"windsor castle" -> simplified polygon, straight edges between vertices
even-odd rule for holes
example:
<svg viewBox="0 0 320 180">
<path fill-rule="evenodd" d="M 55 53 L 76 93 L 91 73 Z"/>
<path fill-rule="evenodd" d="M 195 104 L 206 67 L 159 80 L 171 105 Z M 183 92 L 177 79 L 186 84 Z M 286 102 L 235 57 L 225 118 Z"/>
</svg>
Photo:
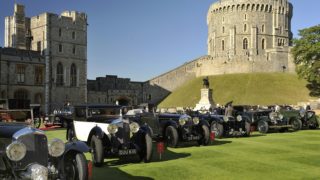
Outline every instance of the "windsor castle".
<svg viewBox="0 0 320 180">
<path fill-rule="evenodd" d="M 293 13 L 292 4 L 286 0 L 219 0 L 210 6 L 206 20 L 208 27 L 208 54 L 192 60 L 172 70 L 145 82 L 133 82 L 127 78 L 120 78 L 108 75 L 104 77 L 99 77 L 94 80 L 87 80 L 87 15 L 81 12 L 67 11 L 59 15 L 50 13 L 44 13 L 30 18 L 25 16 L 24 6 L 15 4 L 13 16 L 5 17 L 5 47 L 0 49 L 0 99 L 20 98 L 29 99 L 33 103 L 43 104 L 43 111 L 48 113 L 69 101 L 73 104 L 90 103 L 106 103 L 111 104 L 117 102 L 123 105 L 137 105 L 142 103 L 157 104 L 171 92 L 187 81 L 197 77 L 222 74 L 261 72 L 279 72 L 294 73 L 296 69 L 290 54 L 292 34 L 291 29 L 291 20 Z"/>
</svg>

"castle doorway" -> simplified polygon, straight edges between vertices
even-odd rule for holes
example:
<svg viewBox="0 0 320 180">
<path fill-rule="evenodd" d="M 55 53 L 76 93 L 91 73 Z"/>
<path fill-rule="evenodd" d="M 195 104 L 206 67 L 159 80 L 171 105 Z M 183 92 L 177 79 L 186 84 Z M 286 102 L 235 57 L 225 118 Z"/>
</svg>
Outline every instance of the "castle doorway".
<svg viewBox="0 0 320 180">
<path fill-rule="evenodd" d="M 118 101 L 118 105 L 123 106 L 129 106 L 130 104 L 130 99 L 125 97 L 122 97 L 117 100 Z"/>
</svg>

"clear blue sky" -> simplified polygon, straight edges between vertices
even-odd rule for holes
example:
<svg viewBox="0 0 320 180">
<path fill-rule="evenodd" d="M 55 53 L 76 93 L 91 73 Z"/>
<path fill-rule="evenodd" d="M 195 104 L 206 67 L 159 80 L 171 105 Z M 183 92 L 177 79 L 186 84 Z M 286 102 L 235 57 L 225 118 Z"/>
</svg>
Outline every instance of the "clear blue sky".
<svg viewBox="0 0 320 180">
<path fill-rule="evenodd" d="M 105 76 L 106 74 L 129 78 L 136 81 L 144 81 L 161 74 L 186 62 L 207 54 L 207 32 L 206 17 L 209 6 L 217 0 L 17 0 L 18 3 L 23 3 L 26 7 L 26 14 L 28 17 L 37 15 L 43 12 L 51 12 L 59 14 L 65 10 L 74 10 L 86 12 L 88 15 L 88 79 L 94 79 L 98 76 Z M 320 15 L 319 10 L 320 4 L 320 0 L 291 0 L 294 7 L 294 15 L 292 23 L 292 30 L 295 36 L 300 29 L 320 24 Z M 13 0 L 0 0 L 0 46 L 4 46 L 4 17 L 13 14 Z"/>
</svg>

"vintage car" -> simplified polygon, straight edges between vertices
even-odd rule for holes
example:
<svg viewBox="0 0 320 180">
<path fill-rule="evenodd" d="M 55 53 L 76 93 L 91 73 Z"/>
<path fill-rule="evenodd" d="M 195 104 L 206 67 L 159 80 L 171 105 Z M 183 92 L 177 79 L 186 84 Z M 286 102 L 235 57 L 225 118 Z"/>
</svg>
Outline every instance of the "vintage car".
<svg viewBox="0 0 320 180">
<path fill-rule="evenodd" d="M 227 137 L 251 136 L 250 135 L 251 131 L 250 126 L 251 128 L 251 124 L 249 119 L 240 115 L 237 115 L 236 118 L 232 116 L 219 115 L 211 114 L 205 114 L 201 115 L 198 115 L 200 119 L 207 120 L 210 125 L 210 131 L 215 133 L 215 138 Z"/>
<path fill-rule="evenodd" d="M 302 128 L 305 129 L 315 129 L 319 128 L 319 121 L 317 116 L 315 112 L 311 110 L 306 110 L 303 108 L 302 108 L 299 110 L 290 109 L 292 110 L 282 109 L 279 111 L 286 117 L 300 119 L 302 124 Z"/>
<path fill-rule="evenodd" d="M 296 117 L 292 116 L 286 116 L 281 112 L 279 108 L 269 109 L 249 109 L 245 108 L 248 106 L 235 106 L 233 107 L 237 114 L 241 114 L 244 117 L 246 117 L 251 120 L 251 125 L 253 129 L 257 129 L 260 133 L 267 133 L 271 131 L 278 131 L 282 132 L 286 131 L 290 129 L 294 131 L 297 131 L 301 129 L 302 125 L 302 123 L 300 119 Z"/>
<path fill-rule="evenodd" d="M 188 115 L 174 114 L 159 114 L 153 113 L 146 112 L 138 114 L 134 116 L 127 117 L 132 121 L 136 122 L 141 125 L 145 124 L 152 128 L 150 129 L 153 139 L 158 140 L 166 140 L 168 147 L 177 147 L 179 142 L 197 141 L 199 145 L 208 145 L 210 141 L 210 137 L 209 126 L 208 122 L 201 120 L 197 117 L 192 118 Z"/>
<path fill-rule="evenodd" d="M 65 128 L 67 128 L 71 121 L 72 122 L 73 115 L 72 117 L 73 109 L 73 107 L 71 106 L 66 106 L 61 110 L 54 110 L 53 113 L 48 116 L 44 121 L 44 125 L 47 127 L 55 126 L 59 126 Z"/>
<path fill-rule="evenodd" d="M 21 123 L 0 123 L 0 179 L 4 180 L 19 179 L 30 179 L 32 180 L 39 179 L 43 180 L 48 179 L 75 179 L 84 180 L 88 179 L 89 166 L 87 165 L 87 161 L 83 153 L 89 151 L 88 147 L 85 143 L 79 142 L 73 142 L 65 144 L 61 139 L 54 139 L 49 142 L 49 144 L 46 136 L 43 131 L 33 128 Z"/>
<path fill-rule="evenodd" d="M 73 119 L 73 123 L 67 130 L 67 140 L 77 139 L 86 143 L 91 147 L 92 160 L 95 166 L 102 166 L 105 158 L 115 158 L 113 157 L 125 158 L 128 156 L 139 156 L 140 160 L 146 162 L 150 162 L 152 155 L 152 141 L 149 130 L 150 128 L 145 125 L 140 126 L 138 123 L 129 121 L 129 120 L 122 117 L 122 107 L 114 105 L 82 105 L 74 107 Z"/>
</svg>

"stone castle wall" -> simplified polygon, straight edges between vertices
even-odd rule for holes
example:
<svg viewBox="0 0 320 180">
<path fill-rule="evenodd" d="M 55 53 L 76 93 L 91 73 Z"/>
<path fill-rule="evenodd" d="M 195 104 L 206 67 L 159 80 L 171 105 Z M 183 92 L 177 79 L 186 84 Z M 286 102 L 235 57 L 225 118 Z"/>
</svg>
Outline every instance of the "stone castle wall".
<svg viewBox="0 0 320 180">
<path fill-rule="evenodd" d="M 295 73 L 295 66 L 290 52 L 291 48 L 290 46 L 292 37 L 291 28 L 292 8 L 292 4 L 285 0 L 221 0 L 212 4 L 209 9 L 207 18 L 208 30 L 208 55 L 191 61 L 179 67 L 150 80 L 149 83 L 171 92 L 192 78 L 205 76 L 226 74 L 239 73 L 270 72 L 280 72 Z"/>
</svg>

